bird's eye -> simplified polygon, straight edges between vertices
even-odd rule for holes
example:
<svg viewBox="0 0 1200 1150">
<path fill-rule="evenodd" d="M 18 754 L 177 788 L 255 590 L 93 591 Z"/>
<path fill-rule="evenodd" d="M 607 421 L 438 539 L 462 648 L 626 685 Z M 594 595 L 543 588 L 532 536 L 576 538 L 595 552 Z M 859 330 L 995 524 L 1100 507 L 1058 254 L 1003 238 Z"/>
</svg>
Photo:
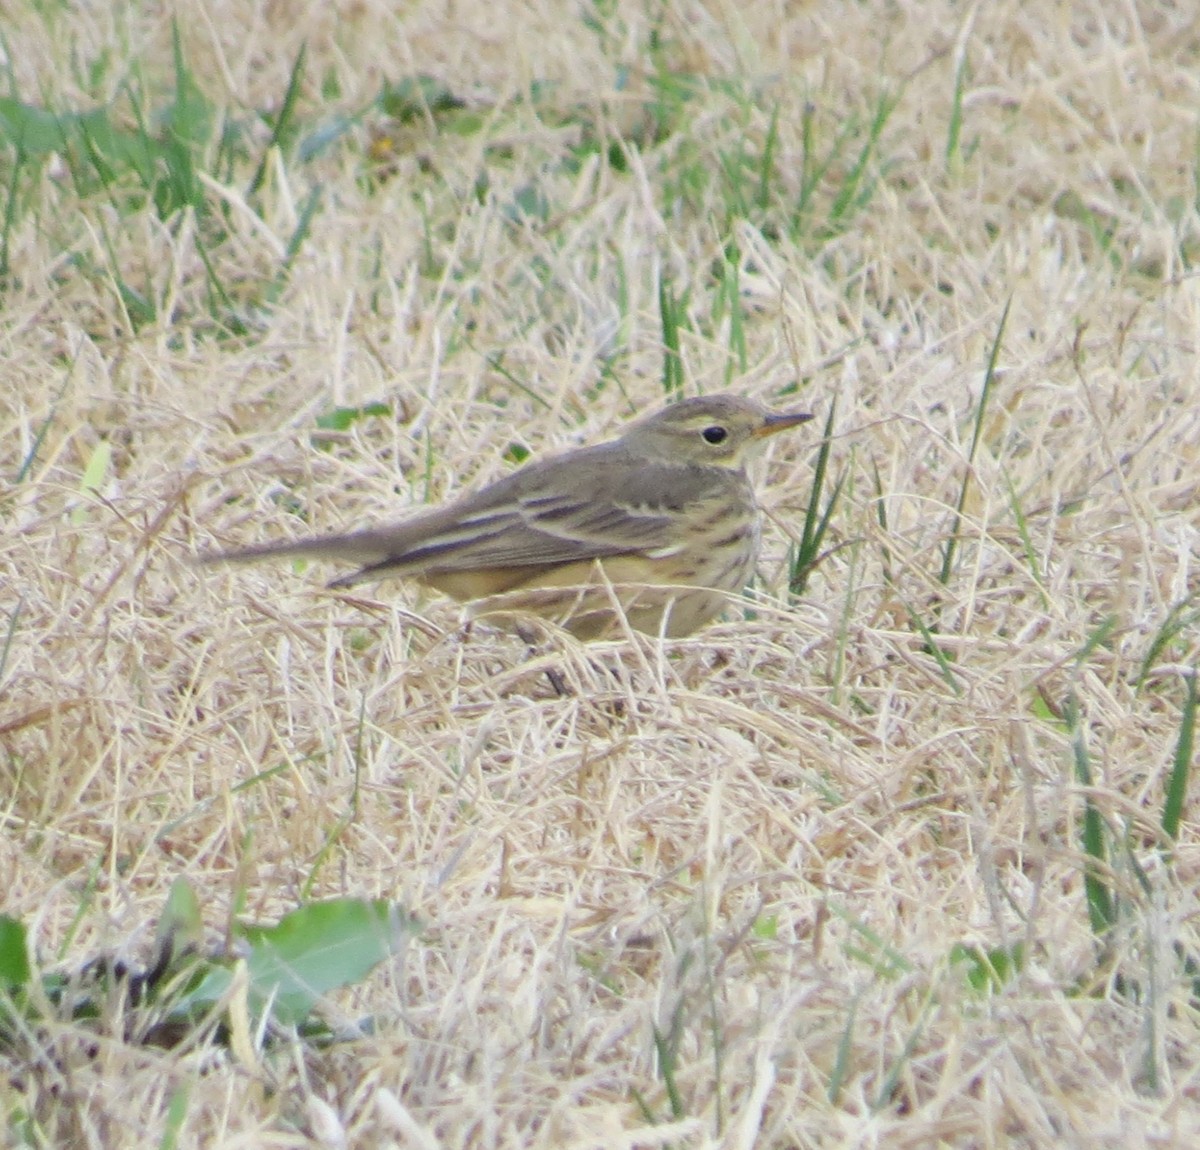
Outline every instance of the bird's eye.
<svg viewBox="0 0 1200 1150">
<path fill-rule="evenodd" d="M 703 439 L 708 443 L 712 445 L 717 445 L 725 441 L 728 435 L 727 429 L 721 426 L 711 426 L 704 429 L 701 433 Z"/>
</svg>

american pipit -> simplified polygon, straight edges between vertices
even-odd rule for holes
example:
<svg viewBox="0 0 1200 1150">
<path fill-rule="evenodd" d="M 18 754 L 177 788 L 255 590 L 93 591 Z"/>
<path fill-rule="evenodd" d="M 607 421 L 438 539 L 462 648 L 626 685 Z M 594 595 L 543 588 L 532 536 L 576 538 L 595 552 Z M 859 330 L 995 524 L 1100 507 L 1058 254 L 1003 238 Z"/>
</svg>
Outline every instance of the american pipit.
<svg viewBox="0 0 1200 1150">
<path fill-rule="evenodd" d="M 631 425 L 618 439 L 536 462 L 472 494 L 390 526 L 206 555 L 204 562 L 299 556 L 353 561 L 365 565 L 329 585 L 342 588 L 369 579 L 391 576 L 415 579 L 472 606 L 474 617 L 534 615 L 552 620 L 584 640 L 611 634 L 623 616 L 638 630 L 675 637 L 688 634 L 718 613 L 731 593 L 741 592 L 752 576 L 760 545 L 761 517 L 745 465 L 754 448 L 768 436 L 813 418 L 809 413 L 774 413 L 755 401 L 727 394 L 680 401 Z"/>
</svg>

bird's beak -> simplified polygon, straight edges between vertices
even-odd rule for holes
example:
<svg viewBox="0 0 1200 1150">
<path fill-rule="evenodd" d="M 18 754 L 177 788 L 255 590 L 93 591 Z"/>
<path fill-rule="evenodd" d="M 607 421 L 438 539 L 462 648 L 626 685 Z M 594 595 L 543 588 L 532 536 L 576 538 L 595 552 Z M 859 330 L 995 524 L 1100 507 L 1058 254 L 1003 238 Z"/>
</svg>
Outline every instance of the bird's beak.
<svg viewBox="0 0 1200 1150">
<path fill-rule="evenodd" d="M 812 413 L 795 412 L 791 413 L 773 413 L 766 416 L 762 425 L 752 433 L 755 438 L 764 438 L 808 421 L 815 417 Z"/>
</svg>

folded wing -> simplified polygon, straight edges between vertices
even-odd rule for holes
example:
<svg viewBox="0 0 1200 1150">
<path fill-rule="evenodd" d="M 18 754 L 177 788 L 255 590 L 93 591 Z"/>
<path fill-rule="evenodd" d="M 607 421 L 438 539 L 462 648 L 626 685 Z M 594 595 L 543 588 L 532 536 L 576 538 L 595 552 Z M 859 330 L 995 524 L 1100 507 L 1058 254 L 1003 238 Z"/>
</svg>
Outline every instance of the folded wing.
<svg viewBox="0 0 1200 1150">
<path fill-rule="evenodd" d="M 386 575 L 423 578 L 437 584 L 439 576 L 470 572 L 512 572 L 498 579 L 495 589 L 531 578 L 539 572 L 592 559 L 653 552 L 673 545 L 678 527 L 677 513 L 690 501 L 711 496 L 722 478 L 712 470 L 653 464 L 641 458 L 634 463 L 622 453 L 581 451 L 566 459 L 553 459 L 524 469 L 474 494 L 389 527 L 259 547 L 211 556 L 212 560 L 240 561 L 270 556 L 303 556 L 357 561 L 365 566 L 330 585 L 345 586 Z"/>
</svg>

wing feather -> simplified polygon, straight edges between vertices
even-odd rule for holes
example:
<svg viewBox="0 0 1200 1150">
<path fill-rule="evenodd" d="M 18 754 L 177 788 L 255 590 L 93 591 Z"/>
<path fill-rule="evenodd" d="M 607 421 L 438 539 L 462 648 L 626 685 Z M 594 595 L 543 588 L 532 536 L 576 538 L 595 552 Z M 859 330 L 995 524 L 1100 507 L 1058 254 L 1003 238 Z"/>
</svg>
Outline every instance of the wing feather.
<svg viewBox="0 0 1200 1150">
<path fill-rule="evenodd" d="M 668 553 L 678 545 L 678 512 L 691 502 L 707 500 L 725 484 L 745 481 L 742 473 L 719 469 L 657 464 L 613 449 L 612 443 L 532 465 L 460 500 L 389 527 L 254 548 L 213 557 L 234 560 L 280 555 L 351 559 L 367 565 L 336 582 L 340 586 L 387 574 L 428 577 L 497 568 L 543 568 L 626 554 Z"/>
</svg>

